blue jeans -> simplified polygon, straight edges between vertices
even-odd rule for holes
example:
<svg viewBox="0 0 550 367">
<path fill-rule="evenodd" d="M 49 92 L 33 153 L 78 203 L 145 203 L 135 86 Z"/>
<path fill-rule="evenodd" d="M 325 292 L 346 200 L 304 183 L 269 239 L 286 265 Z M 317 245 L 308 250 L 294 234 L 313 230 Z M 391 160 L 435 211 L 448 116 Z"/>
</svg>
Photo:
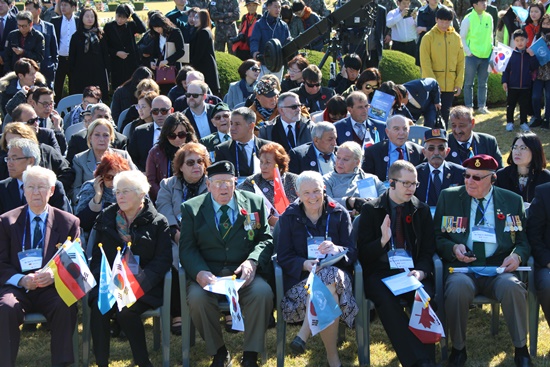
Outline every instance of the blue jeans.
<svg viewBox="0 0 550 367">
<path fill-rule="evenodd" d="M 533 117 L 541 119 L 541 103 L 543 89 L 545 96 L 545 112 L 546 118 L 550 117 L 550 81 L 545 81 L 536 79 L 533 83 L 532 94 Z"/>
<path fill-rule="evenodd" d="M 489 61 L 488 57 L 483 59 L 472 55 L 465 58 L 465 70 L 464 93 L 464 102 L 467 107 L 473 108 L 473 90 L 474 80 L 477 74 L 478 82 L 478 88 L 477 95 L 478 103 L 477 108 L 486 107 L 487 93 L 488 69 Z"/>
</svg>

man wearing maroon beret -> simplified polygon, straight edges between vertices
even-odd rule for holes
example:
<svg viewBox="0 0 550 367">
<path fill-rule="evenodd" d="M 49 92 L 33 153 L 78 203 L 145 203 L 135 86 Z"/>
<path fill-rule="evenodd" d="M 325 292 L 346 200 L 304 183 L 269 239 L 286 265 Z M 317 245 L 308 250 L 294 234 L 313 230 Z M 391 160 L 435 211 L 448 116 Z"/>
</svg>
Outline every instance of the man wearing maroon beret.
<svg viewBox="0 0 550 367">
<path fill-rule="evenodd" d="M 469 307 L 476 295 L 481 294 L 499 301 L 515 348 L 515 366 L 533 366 L 526 347 L 527 335 L 527 292 L 524 285 L 513 273 L 522 262 L 527 260 L 530 250 L 525 231 L 525 215 L 522 197 L 513 192 L 493 186 L 498 166 L 497 160 L 488 155 L 480 154 L 464 161 L 465 173 L 464 186 L 454 187 L 442 190 L 438 201 L 434 219 L 437 250 L 445 265 L 444 269 L 451 267 L 463 270 L 467 267 L 469 272 L 454 272 L 446 277 L 445 292 L 445 305 L 446 320 L 453 346 L 448 366 L 464 366 L 467 357 L 465 341 Z"/>
</svg>

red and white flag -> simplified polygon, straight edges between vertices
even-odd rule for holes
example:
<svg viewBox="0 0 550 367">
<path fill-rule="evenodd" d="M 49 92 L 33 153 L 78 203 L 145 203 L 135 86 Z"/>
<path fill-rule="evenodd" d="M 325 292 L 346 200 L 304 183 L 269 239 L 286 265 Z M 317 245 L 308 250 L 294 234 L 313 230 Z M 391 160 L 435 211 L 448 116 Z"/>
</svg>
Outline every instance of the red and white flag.
<svg viewBox="0 0 550 367">
<path fill-rule="evenodd" d="M 424 300 L 420 297 L 418 289 L 415 293 L 415 298 L 411 314 L 409 325 L 409 329 L 417 336 L 419 340 L 425 344 L 431 344 L 439 342 L 442 337 L 445 337 L 443 326 L 427 300 Z"/>
<path fill-rule="evenodd" d="M 284 188 L 279 170 L 277 164 L 274 168 L 274 175 L 273 173 L 274 181 L 274 201 L 273 205 L 278 213 L 282 214 L 286 209 L 289 205 L 289 201 L 285 193 Z"/>
</svg>

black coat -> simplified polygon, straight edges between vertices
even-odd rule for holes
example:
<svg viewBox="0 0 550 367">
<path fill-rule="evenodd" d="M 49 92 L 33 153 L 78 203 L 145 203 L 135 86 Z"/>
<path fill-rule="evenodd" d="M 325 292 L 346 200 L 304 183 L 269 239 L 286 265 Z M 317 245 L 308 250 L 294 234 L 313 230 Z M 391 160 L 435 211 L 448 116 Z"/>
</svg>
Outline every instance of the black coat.
<svg viewBox="0 0 550 367">
<path fill-rule="evenodd" d="M 20 58 L 26 58 L 34 60 L 40 65 L 44 58 L 45 48 L 45 44 L 44 37 L 41 33 L 31 29 L 24 41 L 24 46 L 20 45 L 21 33 L 19 30 L 15 30 L 10 33 L 6 39 L 5 44 L 4 69 L 5 72 L 12 71 L 15 64 Z M 13 52 L 12 47 L 20 47 L 24 49 L 23 55 L 17 55 Z"/>
<path fill-rule="evenodd" d="M 535 196 L 529 208 L 529 214 L 527 218 L 527 233 L 529 244 L 531 245 L 532 253 L 537 269 L 547 269 L 547 266 L 550 262 L 550 184 L 544 184 L 535 188 Z"/>
<path fill-rule="evenodd" d="M 217 161 L 227 160 L 231 162 L 236 166 L 235 168 L 239 167 L 239 170 L 236 172 L 238 176 L 243 177 L 247 177 L 254 174 L 254 170 L 253 157 L 249 157 L 250 159 L 248 170 L 243 166 L 242 162 L 239 164 L 237 164 L 237 152 L 239 148 L 236 146 L 237 142 L 233 140 L 229 140 L 215 147 L 214 151 L 216 160 Z M 257 156 L 262 146 L 263 146 L 270 142 L 253 136 L 254 142 L 254 150 Z"/>
<path fill-rule="evenodd" d="M 108 96 L 109 87 L 108 74 L 110 67 L 110 60 L 106 42 L 104 37 L 98 42 L 91 43 L 87 54 L 85 51 L 85 36 L 83 31 L 76 31 L 71 38 L 69 53 L 70 81 L 69 90 L 70 94 L 81 94 L 85 87 L 93 85 L 100 87 L 103 97 Z"/>
<path fill-rule="evenodd" d="M 25 204 L 22 199 L 17 179 L 9 178 L 0 181 L 0 214 L 10 211 Z M 71 212 L 65 193 L 63 186 L 60 181 L 56 181 L 55 186 L 55 190 L 48 202 L 50 205 L 66 212 Z"/>
<path fill-rule="evenodd" d="M 519 177 L 517 171 L 517 166 L 508 166 L 497 171 L 497 179 L 494 185 L 509 190 L 521 196 L 522 196 L 524 202 L 530 202 L 534 199 L 536 187 L 542 184 L 550 182 L 550 170 L 544 169 L 540 172 L 535 172 L 530 170 L 526 188 L 522 192 L 519 187 Z"/>
<path fill-rule="evenodd" d="M 415 196 L 421 201 L 431 206 L 436 206 L 438 198 L 435 193 L 433 183 L 432 181 L 433 175 L 431 175 L 429 164 L 425 162 L 416 166 L 417 174 L 417 180 L 421 183 L 415 192 Z M 445 161 L 438 169 L 443 171 L 443 178 L 441 186 L 441 190 L 451 187 L 463 185 L 464 181 L 463 173 L 465 172 L 465 168 L 454 163 Z"/>
<path fill-rule="evenodd" d="M 153 145 L 154 128 L 156 127 L 156 123 L 152 122 L 137 127 L 134 131 L 129 140 L 128 147 L 128 151 L 134 163 L 140 171 L 145 172 L 147 158 L 149 152 Z"/>
<path fill-rule="evenodd" d="M 143 287 L 145 293 L 139 300 L 156 309 L 163 303 L 163 280 L 172 263 L 172 253 L 168 222 L 162 214 L 158 213 L 150 201 L 145 199 L 144 207 L 131 224 L 131 250 L 133 254 L 139 256 L 139 266 L 144 270 L 146 283 Z M 95 225 L 96 233 L 95 242 L 93 243 L 92 258 L 90 264 L 90 270 L 99 284 L 101 252 L 97 244 L 101 243 L 111 267 L 116 256 L 118 246 L 124 249 L 126 245 L 119 236 L 116 226 L 116 216 L 119 209 L 118 204 L 114 204 L 102 211 L 98 217 Z M 97 297 L 99 287 L 95 287 L 90 293 L 90 305 Z"/>
<path fill-rule="evenodd" d="M 213 94 L 219 95 L 220 91 L 220 86 L 218 70 L 214 48 L 212 33 L 210 29 L 204 28 L 196 32 L 190 44 L 190 61 L 192 66 L 197 70 L 203 73 L 205 77 L 205 81 L 210 88 Z"/>
<path fill-rule="evenodd" d="M 137 13 L 132 13 L 133 22 L 128 22 L 124 25 L 120 26 L 114 21 L 107 23 L 104 28 L 104 35 L 106 40 L 111 62 L 111 76 L 112 88 L 114 89 L 129 79 L 134 71 L 140 64 L 140 57 L 138 52 L 135 38 L 135 34 L 143 34 L 146 30 L 146 26 L 140 18 Z M 120 50 L 130 54 L 125 59 L 119 58 L 116 54 Z"/>
</svg>

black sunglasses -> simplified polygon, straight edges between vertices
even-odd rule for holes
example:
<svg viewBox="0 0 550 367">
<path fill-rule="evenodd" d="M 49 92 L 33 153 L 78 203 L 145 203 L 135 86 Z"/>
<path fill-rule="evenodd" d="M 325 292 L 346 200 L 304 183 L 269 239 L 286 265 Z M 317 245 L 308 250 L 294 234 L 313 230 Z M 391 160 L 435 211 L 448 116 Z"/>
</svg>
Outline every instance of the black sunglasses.
<svg viewBox="0 0 550 367">
<path fill-rule="evenodd" d="M 471 179 L 478 182 L 487 177 L 493 175 L 493 173 L 490 173 L 484 176 L 477 176 L 466 173 L 463 174 L 463 175 L 465 179 Z"/>
<path fill-rule="evenodd" d="M 181 131 L 176 134 L 177 133 L 169 133 L 167 136 L 169 140 L 174 140 L 177 138 L 182 139 L 186 137 L 188 133 L 184 131 Z"/>
<path fill-rule="evenodd" d="M 187 98 L 198 98 L 204 95 L 205 94 L 203 94 L 187 93 L 185 94 Z"/>
<path fill-rule="evenodd" d="M 426 148 L 428 151 L 432 152 L 436 150 L 437 148 L 440 151 L 445 151 L 446 147 L 442 145 L 438 145 L 440 146 L 435 147 L 437 146 L 430 146 Z"/>
<path fill-rule="evenodd" d="M 311 88 L 318 87 L 320 87 L 320 83 L 316 83 L 312 84 L 311 83 L 305 82 L 306 85 Z"/>
<path fill-rule="evenodd" d="M 159 112 L 163 115 L 167 115 L 170 111 L 172 109 L 164 108 L 156 108 L 151 110 L 151 114 L 156 116 L 157 114 L 158 116 Z"/>
<path fill-rule="evenodd" d="M 201 158 L 197 159 L 199 160 L 188 159 L 190 160 L 185 161 L 185 164 L 190 167 L 195 166 L 193 165 L 198 164 L 200 165 L 205 163 L 205 161 Z"/>
<path fill-rule="evenodd" d="M 39 122 L 39 117 L 36 117 L 29 119 L 27 122 L 28 125 L 34 125 L 38 120 Z"/>
<path fill-rule="evenodd" d="M 282 106 L 282 108 L 289 108 L 293 110 L 296 110 L 302 107 L 302 105 L 292 105 L 288 106 Z"/>
<path fill-rule="evenodd" d="M 373 86 L 369 84 L 365 84 L 364 87 L 367 90 L 375 89 L 374 90 L 378 89 L 379 86 L 378 85 L 374 86 Z"/>
<path fill-rule="evenodd" d="M 262 69 L 256 66 L 251 67 L 249 70 L 251 70 L 255 72 L 260 72 L 261 70 Z"/>
</svg>

